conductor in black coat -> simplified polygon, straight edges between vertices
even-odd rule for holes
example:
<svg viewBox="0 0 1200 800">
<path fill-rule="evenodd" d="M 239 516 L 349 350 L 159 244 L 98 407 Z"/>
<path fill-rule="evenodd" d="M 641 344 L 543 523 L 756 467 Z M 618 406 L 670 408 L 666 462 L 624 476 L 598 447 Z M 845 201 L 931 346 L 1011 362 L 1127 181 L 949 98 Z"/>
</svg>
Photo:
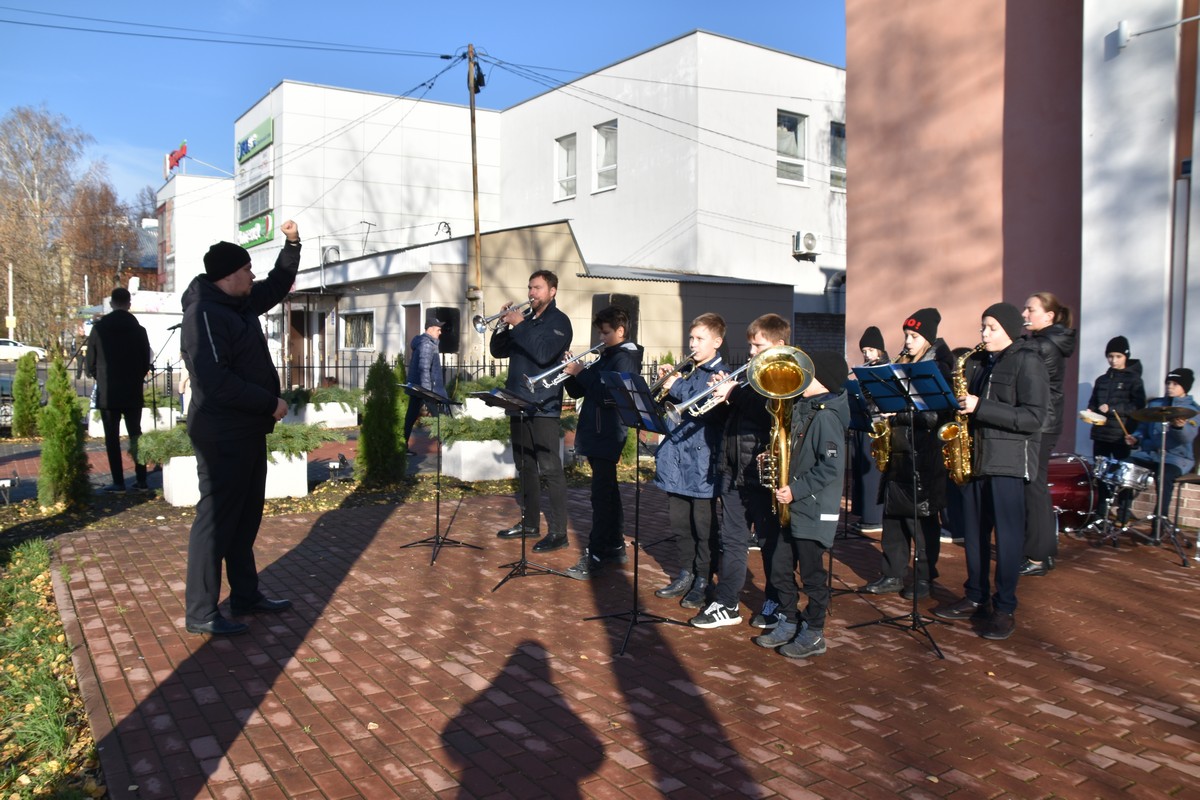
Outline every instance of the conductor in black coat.
<svg viewBox="0 0 1200 800">
<path fill-rule="evenodd" d="M 266 598 L 259 589 L 253 547 L 262 517 L 267 468 L 266 437 L 288 409 L 280 394 L 280 381 L 258 318 L 285 298 L 296 277 L 301 248 L 297 225 L 291 219 L 279 227 L 287 238 L 267 279 L 255 283 L 249 252 L 234 243 L 220 242 L 210 248 L 204 259 L 206 273 L 195 278 L 183 294 L 183 356 L 190 375 L 193 396 L 188 415 L 188 431 L 196 454 L 201 496 L 189 539 L 185 625 L 189 632 L 228 636 L 245 632 L 248 626 L 222 617 L 218 607 L 223 562 L 230 582 L 230 608 L 234 615 L 285 610 L 291 606 L 291 600 Z"/>
</svg>

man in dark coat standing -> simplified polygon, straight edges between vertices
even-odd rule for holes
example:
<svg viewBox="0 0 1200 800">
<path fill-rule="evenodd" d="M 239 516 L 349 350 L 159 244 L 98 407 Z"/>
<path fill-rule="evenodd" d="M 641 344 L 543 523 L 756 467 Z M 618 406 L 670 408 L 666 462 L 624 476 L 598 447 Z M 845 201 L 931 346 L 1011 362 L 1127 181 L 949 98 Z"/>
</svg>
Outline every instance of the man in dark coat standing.
<svg viewBox="0 0 1200 800">
<path fill-rule="evenodd" d="M 410 358 L 407 375 L 409 383 L 445 396 L 445 389 L 439 353 L 439 340 L 445 323 L 432 315 L 427 318 L 424 332 L 415 337 L 410 344 Z M 410 397 L 404 425 L 404 436 L 408 444 L 414 426 L 422 408 L 426 403 L 408 391 Z M 435 415 L 439 412 L 437 407 L 430 403 L 429 412 Z"/>
<path fill-rule="evenodd" d="M 136 463 L 143 399 L 143 382 L 152 365 L 152 355 L 146 331 L 130 312 L 131 296 L 127 289 L 119 287 L 112 291 L 110 300 L 111 312 L 95 323 L 88 338 L 85 364 L 87 375 L 97 380 L 96 408 L 100 411 L 104 430 L 107 454 L 112 475 L 112 484 L 106 487 L 106 491 L 121 492 L 126 490 L 120 443 L 120 424 L 123 417 L 129 437 L 129 451 L 135 462 L 135 487 L 143 490 L 147 488 L 147 471 L 144 464 Z"/>
<path fill-rule="evenodd" d="M 230 582 L 230 607 L 233 615 L 283 611 L 291 606 L 291 600 L 266 598 L 259 589 L 253 547 L 262 517 L 267 467 L 266 436 L 288 410 L 258 317 L 286 298 L 298 269 L 301 248 L 297 225 L 291 219 L 279 227 L 287 239 L 267 279 L 255 283 L 249 251 L 235 244 L 219 241 L 204 256 L 205 274 L 195 277 L 183 295 L 183 355 L 190 377 L 193 395 L 188 415 L 188 430 L 196 455 L 201 496 L 189 539 L 185 623 L 188 632 L 215 635 L 241 634 L 247 630 L 246 624 L 226 619 L 218 610 L 223 562 Z"/>
</svg>

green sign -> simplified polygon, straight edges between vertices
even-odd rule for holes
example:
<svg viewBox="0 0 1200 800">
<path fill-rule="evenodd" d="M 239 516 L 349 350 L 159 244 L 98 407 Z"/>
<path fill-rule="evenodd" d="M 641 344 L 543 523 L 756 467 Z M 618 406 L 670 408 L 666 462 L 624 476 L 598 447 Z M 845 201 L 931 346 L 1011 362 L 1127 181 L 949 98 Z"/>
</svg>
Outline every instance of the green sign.
<svg viewBox="0 0 1200 800">
<path fill-rule="evenodd" d="M 238 244 L 247 249 L 272 240 L 274 232 L 273 221 L 273 214 L 269 212 L 261 216 L 241 224 L 239 228 Z"/>
<path fill-rule="evenodd" d="M 242 163 L 260 151 L 273 141 L 273 118 L 268 118 L 254 129 L 248 136 L 237 142 L 235 154 L 238 163 Z"/>
</svg>

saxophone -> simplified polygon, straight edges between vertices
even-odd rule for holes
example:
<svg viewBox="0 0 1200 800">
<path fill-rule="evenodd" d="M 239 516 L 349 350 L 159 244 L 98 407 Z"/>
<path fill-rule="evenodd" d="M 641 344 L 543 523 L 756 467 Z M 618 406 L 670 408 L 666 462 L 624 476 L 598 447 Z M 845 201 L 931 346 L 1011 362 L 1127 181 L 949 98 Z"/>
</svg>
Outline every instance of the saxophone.
<svg viewBox="0 0 1200 800">
<path fill-rule="evenodd" d="M 872 440 L 871 447 L 871 454 L 879 471 L 886 472 L 890 456 L 890 445 L 891 427 L 889 418 L 882 418 L 872 422 L 872 429 L 867 435 Z"/>
<path fill-rule="evenodd" d="M 972 442 L 966 414 L 959 410 L 955 416 L 955 420 L 944 424 L 938 430 L 938 437 L 943 443 L 943 461 L 952 480 L 960 486 L 965 484 L 972 478 Z M 980 343 L 971 351 L 962 355 L 956 362 L 952 377 L 952 392 L 956 398 L 966 396 L 969 392 L 964 375 L 965 361 L 983 348 L 984 344 Z"/>
</svg>

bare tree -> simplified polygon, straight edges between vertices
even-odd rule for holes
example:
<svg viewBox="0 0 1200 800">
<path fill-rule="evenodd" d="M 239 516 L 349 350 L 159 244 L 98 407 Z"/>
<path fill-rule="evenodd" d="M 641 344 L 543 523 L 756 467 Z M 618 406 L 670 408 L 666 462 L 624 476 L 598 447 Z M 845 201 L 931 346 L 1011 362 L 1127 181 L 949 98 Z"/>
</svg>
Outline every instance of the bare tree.
<svg viewBox="0 0 1200 800">
<path fill-rule="evenodd" d="M 18 338 L 53 347 L 71 323 L 68 269 L 60 234 L 69 212 L 74 186 L 74 168 L 91 136 L 71 126 L 66 118 L 41 108 L 14 107 L 0 121 L 0 258 L 13 264 Z"/>
<path fill-rule="evenodd" d="M 127 270 L 138 261 L 137 237 L 129 209 L 121 204 L 103 165 L 93 165 L 85 176 L 77 182 L 72 196 L 70 209 L 62 227 L 64 251 L 70 256 L 71 290 L 69 300 L 74 307 L 99 302 L 115 287 L 127 285 Z M 88 288 L 88 297 L 82 295 L 85 284 Z"/>
<path fill-rule="evenodd" d="M 140 224 L 142 219 L 156 219 L 157 209 L 157 193 L 152 185 L 147 184 L 139 190 L 131 205 L 131 221 L 135 224 Z"/>
</svg>

